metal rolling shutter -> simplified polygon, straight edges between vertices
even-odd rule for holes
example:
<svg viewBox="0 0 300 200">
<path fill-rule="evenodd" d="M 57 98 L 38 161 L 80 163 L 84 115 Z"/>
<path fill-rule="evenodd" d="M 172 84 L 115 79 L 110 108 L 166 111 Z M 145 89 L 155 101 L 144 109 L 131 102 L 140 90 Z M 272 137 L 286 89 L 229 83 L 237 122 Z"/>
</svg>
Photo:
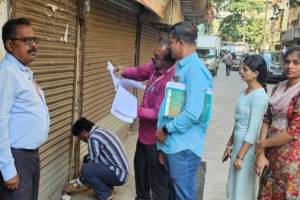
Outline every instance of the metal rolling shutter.
<svg viewBox="0 0 300 200">
<path fill-rule="evenodd" d="M 140 56 L 140 62 L 141 64 L 149 62 L 152 57 L 153 57 L 153 53 L 155 49 L 158 45 L 160 35 L 160 31 L 151 26 L 152 25 L 143 24 L 142 27 L 141 37 Z"/>
<path fill-rule="evenodd" d="M 76 24 L 76 0 L 57 1 L 43 0 L 17 0 L 13 2 L 13 17 L 26 17 L 32 20 L 33 27 L 35 32 L 41 39 L 38 49 L 39 50 L 37 59 L 32 63 L 31 68 L 34 72 L 37 81 L 44 90 L 51 117 L 51 126 L 49 136 L 47 142 L 40 148 L 41 166 L 40 192 L 39 199 L 51 199 L 56 200 L 61 198 L 62 185 L 67 182 L 70 171 L 70 160 L 71 144 L 70 129 L 72 121 L 73 111 L 74 85 L 75 52 Z"/>
<path fill-rule="evenodd" d="M 142 27 L 141 35 L 140 50 L 140 64 L 144 64 L 150 61 L 150 60 L 153 56 L 153 55 L 155 48 L 157 48 L 160 35 L 160 31 L 159 31 L 150 25 L 146 24 L 143 24 Z M 142 96 L 143 98 L 143 93 L 142 91 L 138 91 L 138 98 L 141 102 Z"/>
<path fill-rule="evenodd" d="M 113 98 L 115 93 L 112 82 L 106 67 L 107 65 L 107 60 L 111 60 L 114 64 L 129 65 L 134 65 L 135 59 L 136 25 L 137 18 L 134 12 L 125 10 L 124 8 L 110 4 L 102 0 L 91 1 L 90 11 L 86 19 L 85 33 L 83 78 L 82 115 L 95 122 L 100 122 L 100 126 L 116 131 L 121 138 L 126 136 L 128 132 L 127 126 L 119 120 L 110 115 L 110 110 Z M 87 153 L 86 145 L 82 145 L 80 152 L 81 156 Z M 123 129 L 123 133 L 119 132 Z"/>
</svg>

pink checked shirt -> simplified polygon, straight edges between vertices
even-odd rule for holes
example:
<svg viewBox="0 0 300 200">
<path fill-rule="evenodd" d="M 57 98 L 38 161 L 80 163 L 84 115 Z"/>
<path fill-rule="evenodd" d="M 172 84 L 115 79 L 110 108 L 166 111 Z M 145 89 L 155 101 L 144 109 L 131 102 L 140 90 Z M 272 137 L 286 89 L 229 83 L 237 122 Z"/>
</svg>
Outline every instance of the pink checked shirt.
<svg viewBox="0 0 300 200">
<path fill-rule="evenodd" d="M 170 81 L 175 73 L 175 66 L 168 69 L 164 69 L 159 71 L 154 70 L 154 65 L 152 61 L 144 65 L 141 65 L 137 67 L 126 67 L 124 71 L 123 76 L 127 78 L 132 79 L 139 81 L 143 81 L 148 80 L 142 102 L 141 103 L 138 108 L 139 126 L 139 134 L 138 139 L 141 143 L 146 144 L 155 144 L 156 142 L 155 134 L 157 127 L 157 119 L 161 103 L 164 96 L 165 89 L 167 81 Z"/>
</svg>

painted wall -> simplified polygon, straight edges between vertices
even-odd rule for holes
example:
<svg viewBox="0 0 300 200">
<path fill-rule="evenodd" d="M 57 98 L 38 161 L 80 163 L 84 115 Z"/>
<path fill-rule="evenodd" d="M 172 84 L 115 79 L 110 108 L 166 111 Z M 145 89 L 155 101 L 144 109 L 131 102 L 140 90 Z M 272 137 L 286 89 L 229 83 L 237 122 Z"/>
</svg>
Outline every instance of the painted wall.
<svg viewBox="0 0 300 200">
<path fill-rule="evenodd" d="M 0 33 L 1 37 L 0 48 L 0 59 L 2 59 L 4 57 L 5 53 L 5 51 L 2 40 L 2 28 L 3 24 L 7 21 L 8 17 L 8 5 L 7 0 L 0 0 L 0 27 L 1 25 Z"/>
</svg>

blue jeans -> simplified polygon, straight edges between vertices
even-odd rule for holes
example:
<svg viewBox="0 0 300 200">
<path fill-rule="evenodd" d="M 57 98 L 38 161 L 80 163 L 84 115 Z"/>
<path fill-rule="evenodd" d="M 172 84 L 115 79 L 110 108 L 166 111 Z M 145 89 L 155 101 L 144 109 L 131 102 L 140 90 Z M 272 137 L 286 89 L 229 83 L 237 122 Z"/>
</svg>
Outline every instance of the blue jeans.
<svg viewBox="0 0 300 200">
<path fill-rule="evenodd" d="M 185 150 L 174 154 L 166 154 L 170 172 L 170 176 L 172 180 L 174 188 L 175 188 L 176 198 L 178 200 L 195 200 L 196 194 L 195 196 L 196 186 L 196 170 L 198 169 L 201 159 L 201 158 L 191 151 L 189 150 Z"/>
<path fill-rule="evenodd" d="M 125 184 L 121 182 L 120 182 L 114 172 L 112 171 L 106 166 L 102 163 L 101 162 L 97 163 L 84 163 L 81 170 L 81 179 L 83 182 L 88 184 L 94 190 L 96 194 L 98 199 L 105 200 L 107 200 L 112 194 L 113 185 L 114 186 L 119 186 Z"/>
</svg>

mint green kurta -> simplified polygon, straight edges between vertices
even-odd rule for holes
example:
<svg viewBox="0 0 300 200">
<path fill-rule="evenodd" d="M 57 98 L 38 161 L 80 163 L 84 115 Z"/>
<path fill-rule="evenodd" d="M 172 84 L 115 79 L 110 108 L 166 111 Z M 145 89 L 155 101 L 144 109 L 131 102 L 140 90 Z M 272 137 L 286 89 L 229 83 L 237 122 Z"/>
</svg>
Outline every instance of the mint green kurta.
<svg viewBox="0 0 300 200">
<path fill-rule="evenodd" d="M 246 154 L 243 161 L 242 167 L 239 171 L 235 170 L 233 164 L 238 153 L 244 141 L 251 144 L 255 144 L 259 134 L 262 120 L 268 104 L 268 96 L 263 88 L 259 88 L 246 95 L 244 91 L 240 94 L 235 110 L 235 124 L 233 136 L 233 149 L 231 157 L 229 173 L 227 185 L 227 198 L 230 200 L 252 200 L 256 199 L 256 182 L 257 176 L 255 172 L 255 146 L 253 145 L 249 149 Z"/>
</svg>

